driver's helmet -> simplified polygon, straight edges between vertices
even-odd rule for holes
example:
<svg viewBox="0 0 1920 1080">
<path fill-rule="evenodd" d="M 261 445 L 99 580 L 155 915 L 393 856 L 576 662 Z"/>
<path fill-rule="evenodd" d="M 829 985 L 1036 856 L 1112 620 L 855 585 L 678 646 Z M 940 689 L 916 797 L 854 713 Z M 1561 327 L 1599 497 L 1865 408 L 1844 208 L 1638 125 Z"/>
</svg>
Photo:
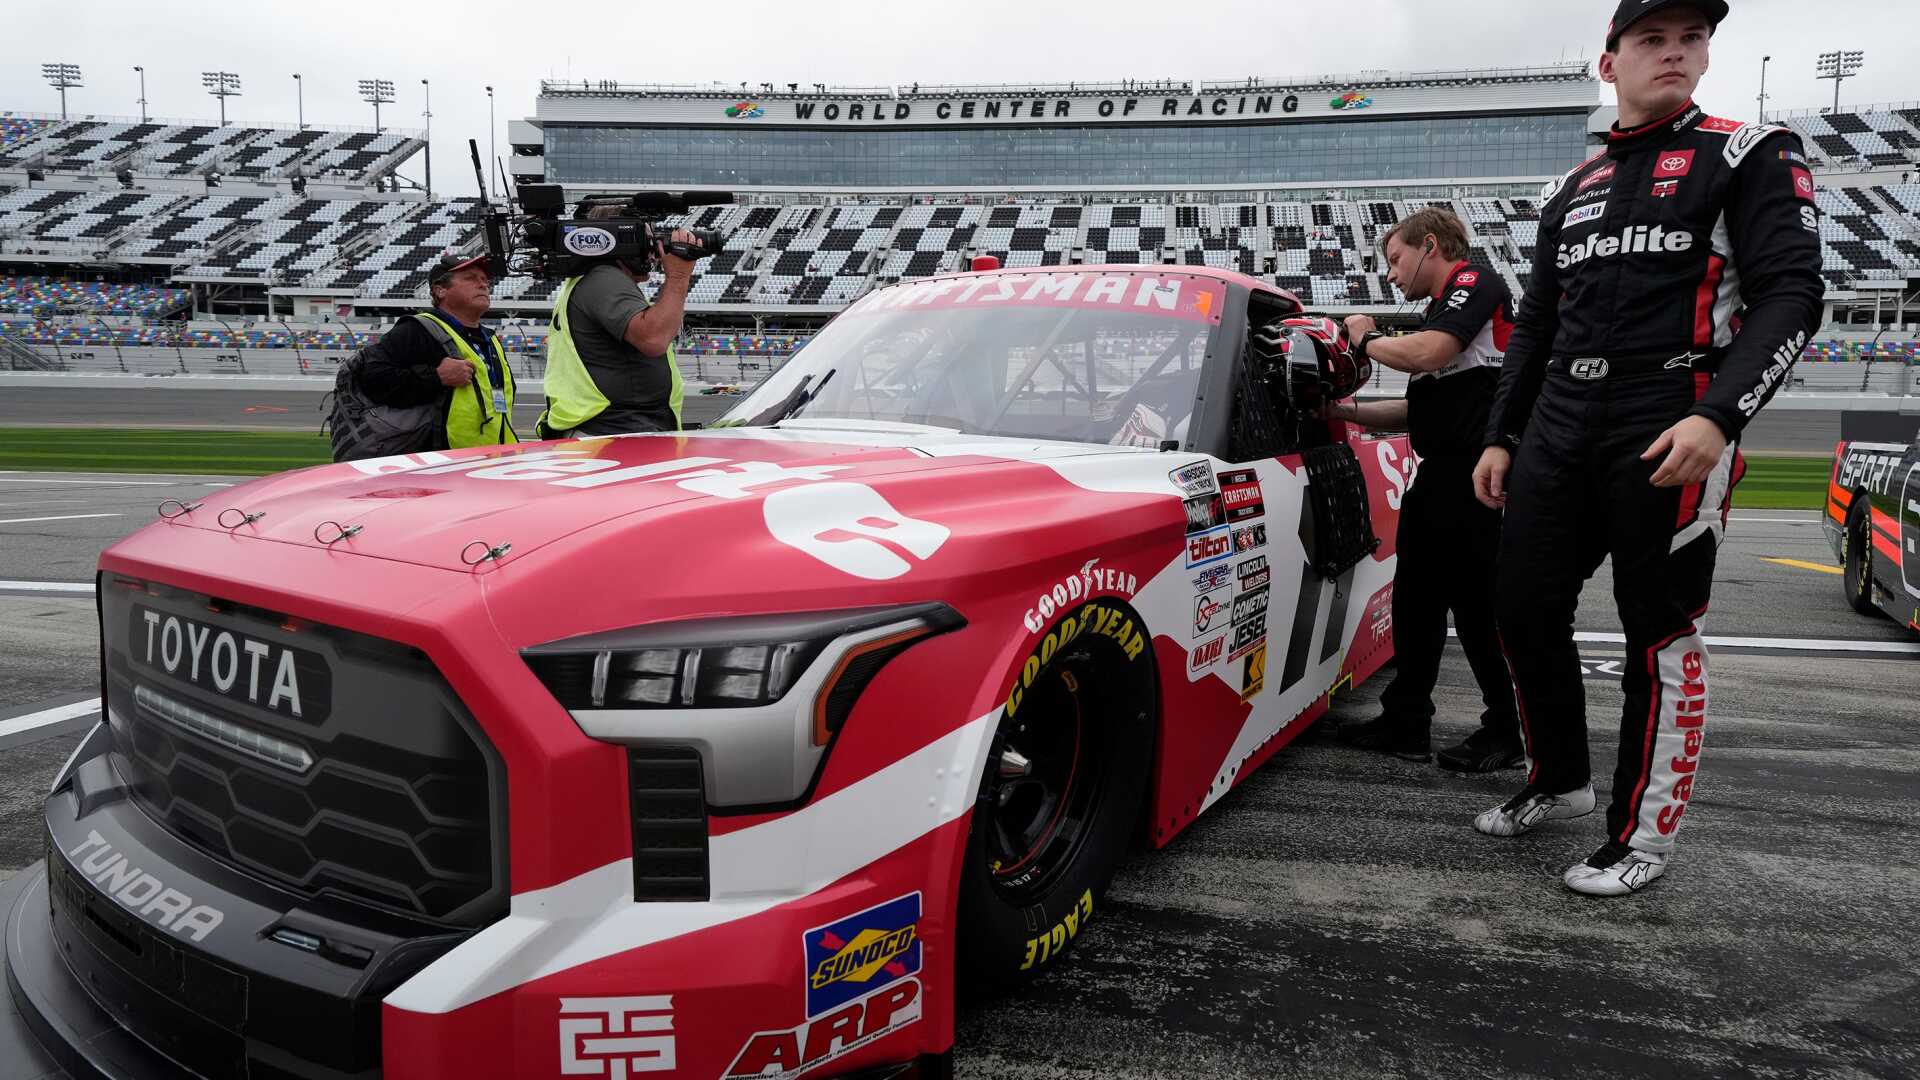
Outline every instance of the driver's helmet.
<svg viewBox="0 0 1920 1080">
<path fill-rule="evenodd" d="M 1321 378 L 1322 400 L 1335 401 L 1352 396 L 1370 380 L 1372 369 L 1371 361 L 1356 356 L 1350 347 L 1343 328 L 1334 319 L 1323 316 L 1300 315 L 1280 319 L 1280 337 L 1287 359 L 1294 364 L 1302 364 L 1308 356 L 1314 356 Z"/>
</svg>

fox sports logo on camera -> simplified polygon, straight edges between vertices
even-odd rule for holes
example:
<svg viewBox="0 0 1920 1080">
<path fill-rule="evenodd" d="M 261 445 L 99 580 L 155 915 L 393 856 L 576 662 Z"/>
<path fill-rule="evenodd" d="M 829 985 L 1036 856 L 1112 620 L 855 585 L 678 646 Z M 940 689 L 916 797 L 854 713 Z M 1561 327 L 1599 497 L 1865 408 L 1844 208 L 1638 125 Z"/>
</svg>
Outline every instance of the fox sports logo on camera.
<svg viewBox="0 0 1920 1080">
<path fill-rule="evenodd" d="M 605 255 L 613 251 L 616 245 L 616 240 L 613 234 L 604 229 L 592 227 L 568 229 L 563 239 L 563 246 L 571 253 L 586 257 Z"/>
</svg>

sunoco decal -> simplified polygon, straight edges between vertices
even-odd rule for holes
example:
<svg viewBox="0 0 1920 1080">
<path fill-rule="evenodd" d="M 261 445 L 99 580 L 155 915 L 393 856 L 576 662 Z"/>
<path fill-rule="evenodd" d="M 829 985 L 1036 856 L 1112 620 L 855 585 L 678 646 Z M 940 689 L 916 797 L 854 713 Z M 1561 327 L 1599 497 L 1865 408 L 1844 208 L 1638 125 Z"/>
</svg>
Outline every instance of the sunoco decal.
<svg viewBox="0 0 1920 1080">
<path fill-rule="evenodd" d="M 921 971 L 922 950 L 916 927 L 921 915 L 921 893 L 914 892 L 805 933 L 803 942 L 807 968 L 806 1013 L 809 1019 L 839 1008 L 860 996 Z"/>
</svg>

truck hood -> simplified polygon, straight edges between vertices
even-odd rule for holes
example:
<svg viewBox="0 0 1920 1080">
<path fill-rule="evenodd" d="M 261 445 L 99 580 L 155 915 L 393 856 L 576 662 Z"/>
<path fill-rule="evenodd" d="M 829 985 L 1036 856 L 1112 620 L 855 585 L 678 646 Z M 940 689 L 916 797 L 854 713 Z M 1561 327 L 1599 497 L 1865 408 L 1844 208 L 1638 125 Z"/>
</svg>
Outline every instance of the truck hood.
<svg viewBox="0 0 1920 1080">
<path fill-rule="evenodd" d="M 401 456 L 309 468 L 250 482 L 215 494 L 170 524 L 449 570 L 467 571 L 492 549 L 511 546 L 496 557 L 523 556 L 582 529 L 694 499 L 731 500 L 763 495 L 795 481 L 868 480 L 992 460 L 1031 461 L 1114 452 L 1099 446 L 964 436 L 944 428 L 821 421 L 802 425 L 592 438 Z"/>
</svg>

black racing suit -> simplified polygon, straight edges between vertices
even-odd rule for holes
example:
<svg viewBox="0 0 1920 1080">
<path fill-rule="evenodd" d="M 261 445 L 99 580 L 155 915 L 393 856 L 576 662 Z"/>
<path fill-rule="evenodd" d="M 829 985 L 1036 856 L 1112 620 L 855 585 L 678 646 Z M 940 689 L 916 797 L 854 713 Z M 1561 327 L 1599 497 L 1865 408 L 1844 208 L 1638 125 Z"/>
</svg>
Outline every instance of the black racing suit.
<svg viewBox="0 0 1920 1080">
<path fill-rule="evenodd" d="M 1504 351 L 1512 330 L 1512 297 L 1504 279 L 1486 267 L 1461 261 L 1448 272 L 1445 287 L 1427 305 L 1420 331 L 1443 331 L 1458 341 L 1459 352 L 1444 369 L 1413 375 L 1406 395 L 1411 446 L 1420 459 L 1415 479 L 1400 508 L 1392 610 L 1396 674 L 1381 696 L 1382 712 L 1418 731 L 1428 728 L 1435 710 L 1432 695 L 1446 641 L 1448 610 L 1453 612 L 1456 631 L 1483 695 L 1482 727 L 1512 743 L 1519 735 L 1512 683 L 1497 644 L 1493 610 L 1494 564 L 1502 521 L 1498 512 L 1481 505 L 1473 495 L 1471 475 L 1479 455 Z"/>
<path fill-rule="evenodd" d="M 1582 583 L 1609 554 L 1626 642 L 1620 751 L 1607 820 L 1611 844 L 1665 852 L 1694 789 L 1707 697 L 1707 655 L 1701 627 L 1733 487 L 1743 469 L 1736 447 L 1742 429 L 1781 384 L 1820 320 L 1823 287 L 1813 187 L 1798 137 L 1787 130 L 1713 119 L 1691 103 L 1672 115 L 1634 129 L 1610 133 L 1606 150 L 1546 188 L 1533 264 L 1490 420 L 1486 443 L 1514 450 L 1501 548 L 1497 605 L 1501 638 L 1515 679 L 1529 759 L 1529 787 L 1557 795 L 1590 781 L 1580 667 L 1571 625 Z M 1706 417 L 1726 434 L 1727 450 L 1704 483 L 1655 488 L 1649 479 L 1660 462 L 1640 458 L 1661 433 L 1687 415 Z"/>
</svg>

